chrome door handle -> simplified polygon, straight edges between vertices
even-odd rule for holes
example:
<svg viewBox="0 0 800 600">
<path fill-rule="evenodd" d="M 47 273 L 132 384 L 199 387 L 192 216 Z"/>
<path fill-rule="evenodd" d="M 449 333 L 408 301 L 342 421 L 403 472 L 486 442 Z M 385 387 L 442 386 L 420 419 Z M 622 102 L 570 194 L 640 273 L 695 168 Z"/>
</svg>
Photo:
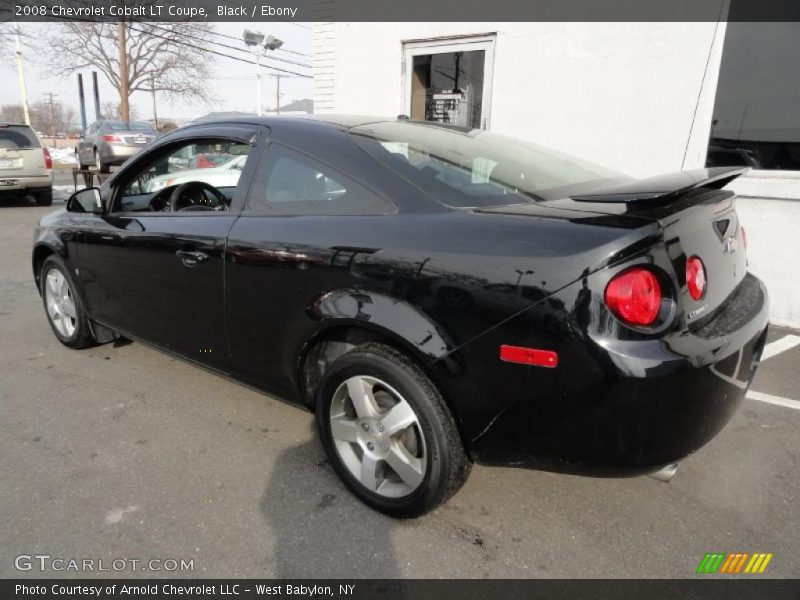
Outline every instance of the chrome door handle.
<svg viewBox="0 0 800 600">
<path fill-rule="evenodd" d="M 189 251 L 179 250 L 175 253 L 181 260 L 184 265 L 188 267 L 193 267 L 202 262 L 206 261 L 210 258 L 208 254 L 200 251 Z"/>
</svg>

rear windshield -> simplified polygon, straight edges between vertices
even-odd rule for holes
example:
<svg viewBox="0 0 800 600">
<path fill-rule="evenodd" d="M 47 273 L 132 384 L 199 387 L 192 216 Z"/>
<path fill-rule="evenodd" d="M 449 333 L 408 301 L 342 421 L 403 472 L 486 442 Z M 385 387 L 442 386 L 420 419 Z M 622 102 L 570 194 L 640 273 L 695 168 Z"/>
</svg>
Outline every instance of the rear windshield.
<svg viewBox="0 0 800 600">
<path fill-rule="evenodd" d="M 154 131 L 150 124 L 142 122 L 133 122 L 127 123 L 120 121 L 107 121 L 106 126 L 108 129 L 116 131 L 137 131 L 150 132 Z"/>
<path fill-rule="evenodd" d="M 40 148 L 41 145 L 36 135 L 30 127 L 22 125 L 13 125 L 11 126 L 0 126 L 0 148 L 15 149 Z"/>
<path fill-rule="evenodd" d="M 574 157 L 516 139 L 483 131 L 399 121 L 375 123 L 356 127 L 349 130 L 354 140 L 371 155 L 444 204 L 455 207 L 481 207 L 523 203 L 564 197 L 598 180 L 625 179 L 620 174 Z"/>
</svg>

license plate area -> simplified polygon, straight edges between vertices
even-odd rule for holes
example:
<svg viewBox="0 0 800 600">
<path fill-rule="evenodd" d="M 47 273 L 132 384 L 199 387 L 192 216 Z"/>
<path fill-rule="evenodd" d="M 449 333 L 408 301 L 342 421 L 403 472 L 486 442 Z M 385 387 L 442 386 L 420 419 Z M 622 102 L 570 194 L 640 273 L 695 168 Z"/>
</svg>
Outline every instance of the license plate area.
<svg viewBox="0 0 800 600">
<path fill-rule="evenodd" d="M 0 168 L 12 168 L 13 166 L 13 160 L 9 158 L 0 158 Z"/>
<path fill-rule="evenodd" d="M 135 136 L 133 142 L 138 145 L 143 145 L 147 143 L 147 138 L 142 136 Z"/>
</svg>

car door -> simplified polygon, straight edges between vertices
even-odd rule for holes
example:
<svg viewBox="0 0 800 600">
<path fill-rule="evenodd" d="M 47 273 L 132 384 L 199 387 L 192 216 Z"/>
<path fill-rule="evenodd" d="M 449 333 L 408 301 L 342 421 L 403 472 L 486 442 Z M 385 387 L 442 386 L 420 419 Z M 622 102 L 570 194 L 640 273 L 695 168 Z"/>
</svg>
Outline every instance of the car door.
<svg viewBox="0 0 800 600">
<path fill-rule="evenodd" d="M 230 231 L 226 251 L 226 312 L 231 351 L 231 364 L 234 375 L 258 387 L 283 396 L 292 397 L 297 353 L 317 323 L 308 314 L 308 307 L 326 290 L 350 283 L 354 276 L 349 270 L 353 257 L 362 252 L 374 252 L 381 242 L 382 236 L 375 217 L 394 213 L 396 208 L 390 201 L 343 172 L 303 152 L 273 142 L 266 151 L 255 176 L 246 207 Z"/>
<path fill-rule="evenodd" d="M 238 216 L 260 151 L 258 143 L 261 127 L 241 127 L 209 128 L 169 140 L 143 155 L 113 178 L 109 192 L 110 209 L 82 233 L 80 261 L 81 278 L 90 314 L 97 320 L 131 336 L 154 343 L 179 354 L 221 370 L 228 369 L 228 349 L 224 318 L 224 250 L 227 233 Z M 178 185 L 164 185 L 163 177 L 171 172 L 178 176 L 181 169 L 169 158 L 187 148 L 212 148 L 218 152 L 235 152 L 248 155 L 236 185 L 218 188 L 230 202 L 226 210 L 153 210 L 160 197 L 167 197 Z M 203 181 L 200 173 L 194 181 Z"/>
</svg>

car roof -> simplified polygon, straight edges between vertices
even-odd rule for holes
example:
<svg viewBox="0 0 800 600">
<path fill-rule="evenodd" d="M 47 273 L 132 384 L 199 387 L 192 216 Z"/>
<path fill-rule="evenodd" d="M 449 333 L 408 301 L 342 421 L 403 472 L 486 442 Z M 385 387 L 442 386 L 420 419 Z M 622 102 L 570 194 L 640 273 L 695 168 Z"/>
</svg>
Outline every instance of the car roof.
<svg viewBox="0 0 800 600">
<path fill-rule="evenodd" d="M 411 120 L 401 114 L 395 117 L 364 115 L 330 114 L 304 114 L 302 115 L 273 115 L 267 116 L 245 115 L 206 120 L 195 121 L 178 128 L 174 132 L 187 131 L 195 127 L 204 127 L 216 125 L 260 125 L 269 127 L 276 134 L 288 134 L 294 131 L 305 131 L 322 128 L 344 131 L 361 126 L 382 123 L 404 123 L 448 130 L 461 133 L 468 133 L 474 129 L 428 121 Z"/>
<path fill-rule="evenodd" d="M 31 126 L 24 123 L 2 122 L 0 122 L 0 127 L 26 127 L 31 128 Z"/>
</svg>

